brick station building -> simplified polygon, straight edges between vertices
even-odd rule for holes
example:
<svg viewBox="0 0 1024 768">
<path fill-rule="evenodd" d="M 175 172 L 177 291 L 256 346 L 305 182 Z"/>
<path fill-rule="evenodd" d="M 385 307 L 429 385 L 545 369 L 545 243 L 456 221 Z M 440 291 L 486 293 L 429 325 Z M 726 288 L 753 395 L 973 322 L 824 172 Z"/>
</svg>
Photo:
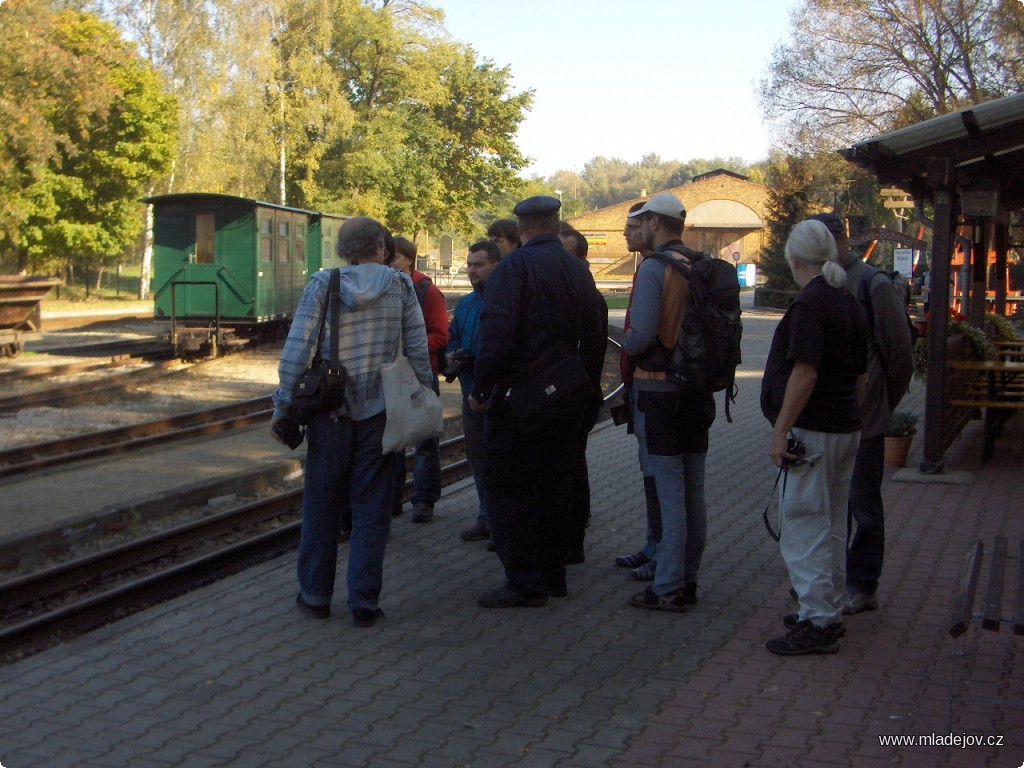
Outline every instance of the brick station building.
<svg viewBox="0 0 1024 768">
<path fill-rule="evenodd" d="M 738 264 L 756 264 L 765 238 L 765 224 L 768 189 L 762 185 L 751 182 L 744 176 L 721 168 L 693 178 L 689 183 L 664 190 L 677 196 L 688 210 L 683 240 L 689 247 L 731 260 Z M 588 238 L 590 270 L 596 275 L 628 278 L 635 269 L 635 255 L 627 251 L 622 233 L 625 219 L 630 207 L 647 199 L 646 195 L 583 214 L 568 220 L 571 225 Z"/>
</svg>

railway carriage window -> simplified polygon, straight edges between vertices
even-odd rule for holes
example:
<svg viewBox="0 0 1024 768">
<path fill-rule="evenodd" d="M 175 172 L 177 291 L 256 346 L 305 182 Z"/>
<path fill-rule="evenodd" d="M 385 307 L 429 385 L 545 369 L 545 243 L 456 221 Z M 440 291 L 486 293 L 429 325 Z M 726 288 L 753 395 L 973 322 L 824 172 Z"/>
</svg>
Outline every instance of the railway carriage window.
<svg viewBox="0 0 1024 768">
<path fill-rule="evenodd" d="M 213 213 L 196 214 L 195 220 L 196 236 L 196 263 L 206 264 L 215 263 L 215 217 Z"/>
<path fill-rule="evenodd" d="M 272 231 L 273 233 L 272 221 L 268 219 L 262 219 L 259 221 L 260 241 L 260 256 L 261 262 L 270 262 L 272 259 Z"/>
<path fill-rule="evenodd" d="M 301 263 L 304 259 L 306 250 L 305 239 L 305 225 L 300 223 L 295 223 L 294 230 L 295 237 L 294 242 L 295 253 L 294 257 L 295 263 Z"/>
<path fill-rule="evenodd" d="M 287 263 L 289 260 L 289 223 L 286 221 L 278 221 L 278 259 L 279 263 Z"/>
</svg>

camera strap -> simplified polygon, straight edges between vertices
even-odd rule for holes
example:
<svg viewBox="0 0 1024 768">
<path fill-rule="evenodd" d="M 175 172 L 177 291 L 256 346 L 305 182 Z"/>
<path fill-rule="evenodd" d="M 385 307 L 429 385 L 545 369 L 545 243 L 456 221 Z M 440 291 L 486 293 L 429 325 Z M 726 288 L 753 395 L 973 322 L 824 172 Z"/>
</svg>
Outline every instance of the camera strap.
<svg viewBox="0 0 1024 768">
<path fill-rule="evenodd" d="M 330 344 L 329 373 L 338 374 L 343 370 L 339 355 L 341 297 L 340 292 L 340 270 L 336 267 L 332 272 L 328 291 L 331 317 L 330 334 Z"/>
<path fill-rule="evenodd" d="M 790 467 L 808 464 L 813 468 L 814 462 L 808 462 L 803 459 L 799 459 L 792 462 L 784 462 L 780 467 L 770 496 L 763 513 L 763 519 L 766 527 L 770 535 L 776 542 L 780 541 L 781 531 L 781 514 L 780 512 L 779 533 L 776 533 L 771 524 L 769 518 L 769 510 L 780 480 L 782 480 L 782 493 L 780 499 L 781 506 L 781 499 L 785 498 L 786 481 L 788 478 L 788 472 Z"/>
<path fill-rule="evenodd" d="M 769 510 L 780 480 L 785 474 L 788 479 L 788 468 L 783 464 L 779 469 L 770 497 L 762 515 L 764 523 L 770 535 L 774 541 L 779 542 L 781 534 L 781 515 L 780 518 L 780 530 L 777 534 L 770 523 L 769 516 Z M 785 492 L 785 480 L 783 480 L 783 488 L 782 495 L 784 498 Z"/>
</svg>

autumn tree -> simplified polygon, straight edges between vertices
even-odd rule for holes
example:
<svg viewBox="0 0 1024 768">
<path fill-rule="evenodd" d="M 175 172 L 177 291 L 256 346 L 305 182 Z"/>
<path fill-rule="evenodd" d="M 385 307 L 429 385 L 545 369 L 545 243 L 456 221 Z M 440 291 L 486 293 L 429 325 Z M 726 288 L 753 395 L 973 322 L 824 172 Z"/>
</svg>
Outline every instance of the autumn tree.
<svg viewBox="0 0 1024 768">
<path fill-rule="evenodd" d="M 1017 0 L 964 0 L 954 3 L 943 0 L 804 0 L 791 16 L 791 41 L 775 48 L 766 76 L 760 84 L 761 105 L 766 118 L 776 123 L 784 140 L 793 151 L 825 151 L 1024 88 L 1024 6 Z"/>
<path fill-rule="evenodd" d="M 814 198 L 814 160 L 807 156 L 787 156 L 776 152 L 770 163 L 767 208 L 767 239 L 759 261 L 759 271 L 766 280 L 765 287 L 774 290 L 794 290 L 796 286 L 784 254 L 785 244 L 793 227 L 819 209 Z"/>
<path fill-rule="evenodd" d="M 34 33 L 52 57 L 51 63 L 34 71 L 51 77 L 25 83 L 26 71 L 16 71 L 9 80 L 14 90 L 38 88 L 42 95 L 37 101 L 46 125 L 36 120 L 37 133 L 19 134 L 37 137 L 46 151 L 41 162 L 23 155 L 16 160 L 32 171 L 22 174 L 18 196 L 27 203 L 14 236 L 5 238 L 16 254 L 19 265 L 52 272 L 60 264 L 105 266 L 121 259 L 141 228 L 138 200 L 149 180 L 166 172 L 174 155 L 174 103 L 163 95 L 158 78 L 112 26 L 91 15 L 68 9 L 53 13 L 39 6 L 33 21 Z M 17 146 L 19 133 L 17 121 L 7 146 Z"/>
<path fill-rule="evenodd" d="M 64 154 L 74 152 L 76 143 L 87 128 L 92 114 L 102 111 L 110 96 L 109 90 L 96 87 L 87 68 L 72 52 L 61 46 L 54 25 L 54 17 L 46 0 L 11 0 L 0 6 L 0 62 L 0 116 L 4 129 L 0 137 L 0 252 L 8 268 L 19 272 L 28 269 L 30 252 L 37 251 L 41 238 L 40 223 L 56 216 L 55 200 L 46 193 L 45 179 Z M 69 101 L 68 94 L 76 94 L 77 98 Z"/>
</svg>

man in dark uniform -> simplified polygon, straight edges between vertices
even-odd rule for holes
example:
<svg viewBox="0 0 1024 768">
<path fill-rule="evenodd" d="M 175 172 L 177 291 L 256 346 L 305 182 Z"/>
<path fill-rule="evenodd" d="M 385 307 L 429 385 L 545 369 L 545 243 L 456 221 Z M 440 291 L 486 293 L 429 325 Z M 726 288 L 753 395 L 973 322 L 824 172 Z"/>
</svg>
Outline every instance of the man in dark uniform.
<svg viewBox="0 0 1024 768">
<path fill-rule="evenodd" d="M 547 602 L 549 596 L 566 596 L 564 554 L 567 541 L 567 511 L 570 507 L 573 485 L 567 481 L 580 458 L 579 444 L 583 426 L 600 406 L 600 381 L 607 335 L 607 308 L 586 265 L 563 248 L 558 238 L 560 201 L 550 196 L 536 196 L 520 202 L 514 210 L 523 245 L 503 258 L 489 278 L 486 296 L 480 310 L 479 349 L 469 407 L 486 412 L 485 433 L 486 450 L 485 477 L 496 548 L 506 572 L 506 584 L 480 594 L 477 602 L 484 607 L 540 606 Z M 505 397 L 512 383 L 546 354 L 564 346 L 579 354 L 587 379 L 585 403 L 557 414 L 532 432 L 514 413 Z"/>
</svg>

